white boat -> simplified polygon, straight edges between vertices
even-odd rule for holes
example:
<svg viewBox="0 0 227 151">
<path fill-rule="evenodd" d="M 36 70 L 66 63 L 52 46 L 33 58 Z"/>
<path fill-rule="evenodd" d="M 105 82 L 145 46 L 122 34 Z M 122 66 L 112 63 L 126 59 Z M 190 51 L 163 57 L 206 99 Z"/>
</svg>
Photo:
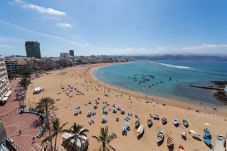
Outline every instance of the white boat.
<svg viewBox="0 0 227 151">
<path fill-rule="evenodd" d="M 163 131 L 159 131 L 157 135 L 157 143 L 159 143 L 163 141 L 164 137 L 164 132 Z"/>
<path fill-rule="evenodd" d="M 219 135 L 218 134 L 217 139 L 213 147 L 213 151 L 225 151 L 225 149 L 224 145 L 225 139 L 223 135 Z"/>
<path fill-rule="evenodd" d="M 143 134 L 144 130 L 144 126 L 142 125 L 141 124 L 137 130 L 137 137 L 141 136 Z"/>
<path fill-rule="evenodd" d="M 176 117 L 173 121 L 173 124 L 176 126 L 180 125 L 179 124 L 178 118 L 177 120 Z"/>
<path fill-rule="evenodd" d="M 200 135 L 200 134 L 193 130 L 190 130 L 189 132 L 192 136 L 194 138 L 198 140 L 201 140 Z"/>
<path fill-rule="evenodd" d="M 186 139 L 186 132 L 181 132 L 181 137 L 184 139 Z"/>
<path fill-rule="evenodd" d="M 192 134 L 199 135 L 195 130 L 190 130 L 189 133 Z"/>
</svg>

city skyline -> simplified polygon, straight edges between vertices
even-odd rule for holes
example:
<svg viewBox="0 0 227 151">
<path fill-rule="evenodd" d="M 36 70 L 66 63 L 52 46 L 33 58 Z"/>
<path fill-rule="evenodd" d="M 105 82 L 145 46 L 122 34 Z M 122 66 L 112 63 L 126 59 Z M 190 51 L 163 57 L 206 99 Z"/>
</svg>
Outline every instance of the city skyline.
<svg viewBox="0 0 227 151">
<path fill-rule="evenodd" d="M 27 0 L 2 0 L 0 7 L 0 55 L 26 55 L 24 42 L 28 40 L 40 42 L 40 46 L 42 57 L 47 56 L 59 56 L 60 52 L 67 51 L 71 49 L 75 50 L 75 55 L 149 55 L 172 54 L 182 54 L 227 55 L 227 37 L 226 33 L 227 29 L 227 9 L 226 11 L 227 2 L 223 0 L 217 1 L 196 0 L 186 1 L 175 0 L 169 1 L 143 0 L 145 1 L 114 0 L 106 1 L 102 0 L 90 1 L 86 0 L 82 1 L 67 0 L 62 3 L 62 1 L 43 1 L 39 0 L 35 1 Z"/>
</svg>

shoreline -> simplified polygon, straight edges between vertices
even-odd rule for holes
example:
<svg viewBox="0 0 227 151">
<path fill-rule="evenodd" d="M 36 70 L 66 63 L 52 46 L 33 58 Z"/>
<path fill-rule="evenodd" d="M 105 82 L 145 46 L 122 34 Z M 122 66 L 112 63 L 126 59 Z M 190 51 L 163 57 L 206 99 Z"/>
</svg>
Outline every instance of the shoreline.
<svg viewBox="0 0 227 151">
<path fill-rule="evenodd" d="M 53 115 L 59 118 L 62 123 L 68 123 L 65 128 L 68 129 L 75 123 L 82 125 L 89 130 L 88 136 L 89 142 L 89 151 L 93 151 L 98 149 L 101 145 L 91 136 L 98 136 L 100 127 L 108 126 L 109 130 L 109 133 L 114 132 L 117 134 L 117 138 L 110 144 L 117 150 L 122 151 L 126 150 L 135 151 L 139 150 L 144 151 L 151 147 L 154 150 L 166 150 L 168 149 L 166 145 L 157 146 L 156 137 L 157 133 L 161 128 L 164 132 L 165 136 L 171 136 L 174 140 L 176 146 L 183 145 L 188 150 L 193 150 L 197 148 L 200 150 L 209 150 L 205 143 L 197 141 L 190 137 L 187 138 L 187 142 L 181 138 L 180 131 L 188 132 L 191 129 L 201 133 L 206 126 L 211 130 L 212 136 L 216 136 L 216 134 L 226 134 L 227 120 L 227 114 L 223 115 L 219 115 L 219 110 L 216 112 L 209 111 L 206 108 L 203 114 L 202 107 L 198 107 L 200 111 L 196 112 L 197 108 L 185 109 L 190 106 L 187 104 L 185 108 L 181 107 L 178 103 L 170 101 L 167 103 L 168 100 L 164 100 L 155 97 L 147 102 L 145 96 L 134 93 L 127 92 L 120 89 L 105 85 L 95 78 L 92 72 L 99 67 L 106 65 L 113 65 L 109 63 L 110 64 L 93 64 L 76 66 L 53 71 L 49 74 L 45 74 L 31 81 L 27 91 L 25 101 L 26 105 L 34 107 L 41 98 L 49 96 L 55 100 L 55 108 L 53 111 Z M 136 129 L 133 127 L 136 120 L 135 115 L 139 116 L 140 121 L 144 126 L 145 132 L 142 138 L 139 141 L 136 136 Z M 160 116 L 160 119 L 164 118 L 168 119 L 168 124 L 163 125 L 160 120 L 153 120 L 153 126 L 149 128 L 147 125 L 147 120 L 150 119 L 153 114 Z M 129 112 L 133 114 L 128 121 L 131 126 L 131 130 L 127 132 L 127 136 L 122 136 L 122 127 L 126 123 L 125 118 Z M 181 124 L 176 128 L 171 121 L 176 118 L 181 122 L 184 119 L 188 120 L 190 124 L 190 128 L 186 128 Z M 33 95 L 33 89 L 38 86 L 44 87 L 44 91 L 39 94 Z M 125 114 L 121 114 L 121 112 L 113 113 L 113 105 L 121 107 L 125 112 Z M 65 150 L 62 146 L 62 135 L 58 135 L 57 145 L 60 149 Z M 104 102 L 108 102 L 109 110 L 108 114 L 103 113 Z M 76 106 L 81 108 L 81 114 L 74 116 Z M 90 117 L 86 115 L 93 110 L 96 114 Z M 107 118 L 107 123 L 102 123 L 103 115 Z M 96 101 L 99 102 L 95 110 L 93 106 Z M 215 143 L 215 139 L 213 139 L 211 143 Z M 95 122 L 90 124 L 91 120 Z"/>
<path fill-rule="evenodd" d="M 196 100 L 198 103 L 193 101 L 194 102 L 185 102 L 178 100 L 170 99 L 159 96 L 147 95 L 142 93 L 129 90 L 125 88 L 119 87 L 109 84 L 103 82 L 96 77 L 94 73 L 98 68 L 109 66 L 116 64 L 123 64 L 124 62 L 122 63 L 107 63 L 91 65 L 88 68 L 89 76 L 96 82 L 97 82 L 108 89 L 116 91 L 116 92 L 131 96 L 135 97 L 136 98 L 154 102 L 158 104 L 174 106 L 174 107 L 181 108 L 193 111 L 206 113 L 211 114 L 216 114 L 220 115 L 225 116 L 227 115 L 227 107 L 225 106 L 222 107 L 218 106 L 201 103 L 200 102 L 202 101 Z"/>
</svg>

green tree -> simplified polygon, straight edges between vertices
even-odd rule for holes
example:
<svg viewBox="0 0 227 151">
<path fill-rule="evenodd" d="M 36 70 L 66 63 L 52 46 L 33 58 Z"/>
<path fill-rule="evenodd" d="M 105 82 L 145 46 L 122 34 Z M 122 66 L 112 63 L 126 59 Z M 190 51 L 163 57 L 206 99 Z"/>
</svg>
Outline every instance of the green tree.
<svg viewBox="0 0 227 151">
<path fill-rule="evenodd" d="M 64 148 L 70 151 L 72 151 L 79 150 L 75 144 L 77 143 L 75 143 L 71 144 L 71 141 L 74 140 L 76 141 L 74 142 L 80 141 L 81 145 L 81 147 L 85 149 L 85 151 L 88 147 L 88 143 L 87 140 L 84 139 L 84 136 L 87 137 L 86 133 L 90 131 L 88 129 L 84 129 L 83 126 L 78 124 L 74 123 L 72 127 L 69 129 L 65 131 L 69 133 L 70 134 L 72 134 L 72 136 L 63 141 L 62 145 L 63 145 Z M 85 141 L 87 143 L 82 143 Z"/>
<path fill-rule="evenodd" d="M 56 139 L 54 141 L 54 150 L 57 150 L 56 146 L 58 134 L 67 131 L 63 128 L 65 127 L 67 123 L 62 123 L 64 124 L 60 125 L 60 121 L 59 118 L 54 118 L 54 120 L 52 121 L 52 125 L 51 127 L 52 133 L 49 137 L 48 135 L 44 140 L 43 138 L 42 144 L 47 141 L 50 140 Z"/>
<path fill-rule="evenodd" d="M 28 88 L 26 87 L 30 84 L 30 80 L 23 76 L 19 83 L 20 85 L 21 86 L 25 88 Z"/>
<path fill-rule="evenodd" d="M 31 72 L 28 70 L 24 70 L 26 71 L 23 71 L 19 74 L 23 77 L 25 77 L 30 79 L 31 75 Z"/>
<path fill-rule="evenodd" d="M 102 144 L 99 150 L 102 151 L 109 151 L 111 149 L 115 151 L 116 149 L 110 145 L 110 143 L 115 137 L 113 135 L 109 135 L 108 132 L 108 127 L 104 127 L 106 128 L 102 128 L 101 127 L 99 136 L 91 136 L 94 138 L 100 143 Z"/>
<path fill-rule="evenodd" d="M 49 136 L 53 135 L 51 133 L 50 123 L 50 119 L 49 114 L 50 116 L 50 110 L 54 108 L 54 105 L 55 101 L 50 97 L 43 97 L 45 98 L 41 98 L 37 104 L 36 108 L 40 110 L 45 113 L 47 118 L 46 123 L 46 127 L 49 133 Z M 52 147 L 53 149 L 52 143 L 52 139 L 50 136 L 49 139 L 51 147 L 51 151 L 53 150 Z"/>
</svg>

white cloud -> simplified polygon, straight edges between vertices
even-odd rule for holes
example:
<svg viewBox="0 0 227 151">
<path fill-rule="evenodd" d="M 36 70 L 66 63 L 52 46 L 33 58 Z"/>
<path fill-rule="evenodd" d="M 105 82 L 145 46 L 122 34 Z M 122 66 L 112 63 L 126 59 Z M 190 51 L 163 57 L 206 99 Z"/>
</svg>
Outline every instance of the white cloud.
<svg viewBox="0 0 227 151">
<path fill-rule="evenodd" d="M 67 39 L 66 38 L 51 34 L 44 33 L 29 29 L 15 24 L 2 20 L 0 20 L 0 24 L 1 24 L 12 27 L 17 29 L 22 30 L 26 32 L 27 32 L 38 35 L 45 37 L 47 37 L 55 39 L 61 40 L 73 45 L 79 46 L 86 47 L 88 43 L 82 43 Z"/>
<path fill-rule="evenodd" d="M 56 25 L 62 28 L 72 28 L 73 26 L 69 23 L 56 23 Z"/>
<path fill-rule="evenodd" d="M 146 48 L 115 48 L 117 49 L 112 48 L 108 48 L 104 49 L 104 53 L 106 54 L 117 55 L 157 55 L 174 54 L 197 55 L 227 55 L 227 44 L 200 44 L 202 45 L 198 45 L 186 47 L 176 47 L 162 46 Z"/>
<path fill-rule="evenodd" d="M 33 4 L 24 2 L 25 1 L 19 0 L 14 0 L 14 2 L 20 5 L 24 8 L 34 10 L 40 13 L 45 14 L 53 15 L 58 16 L 65 16 L 66 14 L 65 12 L 51 8 L 48 8 Z"/>
<path fill-rule="evenodd" d="M 85 43 L 85 46 L 91 46 L 93 45 L 89 43 Z"/>
<path fill-rule="evenodd" d="M 227 50 L 227 44 L 201 44 L 203 45 L 199 45 L 188 47 L 183 47 L 182 50 L 196 51 L 197 50 L 216 50 L 218 49 L 221 50 L 219 49 L 223 50 L 223 49 Z"/>
</svg>

